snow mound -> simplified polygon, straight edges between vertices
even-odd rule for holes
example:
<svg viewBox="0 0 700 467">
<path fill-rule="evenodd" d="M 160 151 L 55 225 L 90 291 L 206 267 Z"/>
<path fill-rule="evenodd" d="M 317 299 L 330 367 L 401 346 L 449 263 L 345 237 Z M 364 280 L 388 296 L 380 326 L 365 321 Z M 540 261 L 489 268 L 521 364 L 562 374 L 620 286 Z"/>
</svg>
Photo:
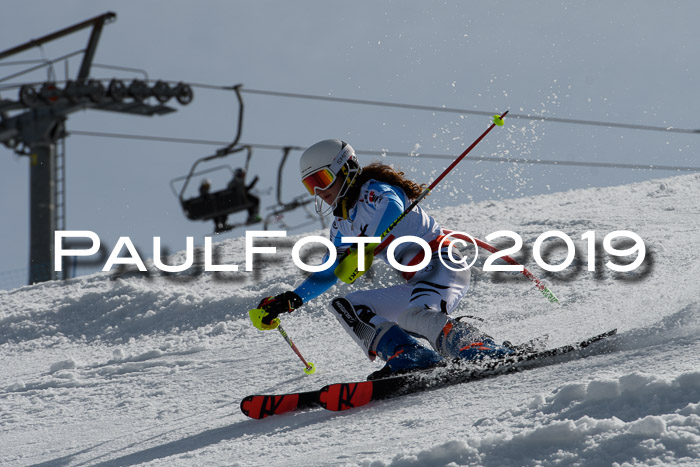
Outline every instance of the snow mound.
<svg viewBox="0 0 700 467">
<path fill-rule="evenodd" d="M 548 396 L 538 396 L 527 406 L 491 420 L 481 420 L 477 425 L 497 428 L 494 433 L 465 441 L 454 440 L 423 451 L 395 456 L 390 463 L 365 459 L 362 465 L 402 467 L 412 466 L 473 465 L 497 466 L 506 465 L 567 465 L 694 464 L 700 455 L 700 371 L 683 373 L 670 380 L 640 373 L 634 373 L 615 378 L 563 385 Z"/>
<path fill-rule="evenodd" d="M 517 232 L 526 244 L 518 258 L 560 298 L 562 305 L 552 305 L 520 274 L 487 274 L 481 269 L 482 257 L 473 269 L 471 289 L 455 314 L 478 316 L 477 326 L 497 339 L 521 342 L 548 334 L 548 347 L 567 344 L 617 327 L 619 333 L 581 359 L 381 402 L 339 414 L 318 410 L 256 420 L 241 415 L 238 404 L 245 395 L 317 389 L 329 383 L 361 379 L 381 365 L 369 362 L 326 309 L 330 298 L 356 289 L 384 287 L 402 281 L 395 272 L 377 264 L 353 286 L 342 284 L 284 318 L 284 327 L 303 355 L 317 365 L 314 376 L 304 376 L 300 361 L 276 332 L 258 332 L 250 323 L 246 312 L 263 298 L 294 287 L 304 277 L 292 264 L 290 251 L 298 236 L 274 242 L 278 255 L 261 259 L 252 272 L 165 276 L 130 272 L 111 274 L 100 273 L 63 282 L 52 282 L 0 292 L 0 465 L 235 465 L 476 465 L 697 465 L 700 458 L 700 297 L 699 175 L 689 175 L 636 184 L 450 207 L 431 212 L 445 228 L 467 232 L 479 238 L 501 229 Z M 619 228 L 634 231 L 644 239 L 649 258 L 635 274 L 617 274 L 603 267 L 607 257 L 596 258 L 597 271 L 588 271 L 582 234 L 594 229 L 598 239 Z M 549 274 L 536 266 L 528 249 L 541 233 L 559 229 L 576 241 L 579 254 L 569 271 Z M 219 264 L 244 264 L 245 242 L 239 238 L 217 242 Z M 554 250 L 551 261 L 561 259 L 564 251 Z"/>
</svg>

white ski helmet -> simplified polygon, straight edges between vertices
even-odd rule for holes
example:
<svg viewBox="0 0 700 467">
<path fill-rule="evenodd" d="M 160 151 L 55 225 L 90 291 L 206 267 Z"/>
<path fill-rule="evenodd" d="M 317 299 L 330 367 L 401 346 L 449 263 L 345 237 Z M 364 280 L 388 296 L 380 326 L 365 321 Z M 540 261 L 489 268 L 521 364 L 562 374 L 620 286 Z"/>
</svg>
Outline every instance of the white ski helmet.
<svg viewBox="0 0 700 467">
<path fill-rule="evenodd" d="M 305 150 L 300 159 L 300 173 L 302 182 L 310 194 L 314 195 L 316 212 L 324 216 L 334 210 L 338 203 L 345 195 L 354 182 L 361 169 L 352 147 L 343 141 L 335 139 L 328 139 L 316 143 Z M 323 210 L 323 201 L 317 193 L 331 187 L 337 180 L 342 180 L 342 185 L 337 196 L 327 209 Z"/>
</svg>

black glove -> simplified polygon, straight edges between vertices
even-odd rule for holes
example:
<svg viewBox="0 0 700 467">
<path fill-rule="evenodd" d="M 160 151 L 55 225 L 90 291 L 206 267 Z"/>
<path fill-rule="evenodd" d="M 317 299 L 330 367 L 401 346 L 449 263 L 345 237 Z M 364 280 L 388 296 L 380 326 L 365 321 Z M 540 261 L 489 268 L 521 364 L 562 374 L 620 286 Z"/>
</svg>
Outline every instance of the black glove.
<svg viewBox="0 0 700 467">
<path fill-rule="evenodd" d="M 268 313 L 262 319 L 262 323 L 269 326 L 273 320 L 278 317 L 279 314 L 292 311 L 302 306 L 303 301 L 297 294 L 292 291 L 288 291 L 273 297 L 268 297 L 264 299 L 259 303 L 258 308 L 266 311 Z"/>
</svg>

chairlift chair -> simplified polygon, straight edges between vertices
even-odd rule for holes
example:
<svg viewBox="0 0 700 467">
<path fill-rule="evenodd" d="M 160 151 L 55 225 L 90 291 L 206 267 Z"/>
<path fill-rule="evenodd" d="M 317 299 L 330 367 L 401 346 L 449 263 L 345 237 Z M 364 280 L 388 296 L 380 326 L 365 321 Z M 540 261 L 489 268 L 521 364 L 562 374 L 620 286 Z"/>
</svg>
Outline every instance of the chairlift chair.
<svg viewBox="0 0 700 467">
<path fill-rule="evenodd" d="M 228 171 L 230 175 L 230 180 L 234 181 L 234 171 L 229 164 L 190 173 L 186 176 L 176 178 L 171 181 L 171 188 L 180 200 L 181 206 L 187 218 L 194 221 L 204 221 L 213 220 L 215 224 L 215 232 L 219 233 L 231 230 L 241 225 L 249 224 L 245 222 L 230 225 L 226 222 L 228 215 L 247 210 L 257 204 L 246 195 L 245 186 L 235 186 L 230 183 L 225 187 L 215 191 L 201 192 L 196 196 L 185 198 L 185 190 L 192 179 L 201 177 L 215 172 Z M 249 163 L 252 156 L 252 150 L 249 146 L 241 149 L 248 149 L 244 169 L 247 174 Z M 185 179 L 185 183 L 178 196 L 175 185 Z M 240 183 L 246 183 L 243 178 Z"/>
<path fill-rule="evenodd" d="M 226 222 L 228 215 L 241 211 L 247 210 L 257 204 L 247 196 L 245 187 L 236 186 L 231 184 L 222 189 L 215 191 L 200 192 L 199 196 L 185 198 L 185 193 L 193 178 L 217 171 L 228 169 L 231 173 L 231 180 L 234 180 L 234 170 L 228 165 L 220 166 L 196 172 L 197 166 L 201 163 L 224 157 L 247 149 L 247 154 L 245 164 L 245 174 L 247 174 L 253 149 L 249 146 L 236 147 L 241 135 L 243 116 L 243 103 L 240 92 L 241 85 L 236 85 L 231 88 L 235 91 L 239 106 L 239 115 L 236 135 L 232 143 L 218 150 L 214 154 L 200 158 L 193 164 L 188 175 L 173 179 L 170 183 L 173 192 L 179 200 L 184 213 L 188 219 L 195 221 L 204 221 L 213 220 L 215 224 L 215 233 L 221 233 L 249 223 L 245 222 L 230 225 Z M 185 180 L 179 192 L 175 189 L 175 184 Z M 240 182 L 245 184 L 244 177 Z"/>
<path fill-rule="evenodd" d="M 266 208 L 273 211 L 265 217 L 264 224 L 264 229 L 267 230 L 271 222 L 276 222 L 283 225 L 287 230 L 291 230 L 307 226 L 317 222 L 321 223 L 322 228 L 326 227 L 325 221 L 323 217 L 308 210 L 308 205 L 314 202 L 314 198 L 309 198 L 308 195 L 300 195 L 295 197 L 289 202 L 283 202 L 281 194 L 283 169 L 290 152 L 295 149 L 301 149 L 295 147 L 287 146 L 283 148 L 283 154 L 278 168 L 277 185 L 276 189 L 277 205 Z M 293 226 L 288 225 L 283 221 L 284 213 L 297 209 L 302 208 L 306 214 L 307 221 L 301 223 Z"/>
</svg>

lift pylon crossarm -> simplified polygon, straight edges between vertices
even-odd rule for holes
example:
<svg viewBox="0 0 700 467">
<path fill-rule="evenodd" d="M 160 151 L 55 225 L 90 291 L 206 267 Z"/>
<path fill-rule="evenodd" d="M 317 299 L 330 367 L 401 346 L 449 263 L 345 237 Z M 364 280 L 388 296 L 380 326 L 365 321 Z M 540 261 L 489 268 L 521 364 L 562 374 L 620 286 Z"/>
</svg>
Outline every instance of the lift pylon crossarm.
<svg viewBox="0 0 700 467">
<path fill-rule="evenodd" d="M 116 21 L 116 13 L 112 12 L 108 12 L 98 16 L 42 37 L 38 39 L 33 39 L 25 43 L 7 50 L 0 52 L 0 60 L 32 48 L 41 46 L 41 45 L 94 25 L 99 25 L 100 32 L 102 27 L 107 22 Z M 97 35 L 99 36 L 99 31 Z M 89 69 L 89 64 L 87 68 Z M 95 45 L 96 47 L 96 38 Z"/>
<path fill-rule="evenodd" d="M 50 107 L 53 113 L 57 113 L 57 106 L 67 103 L 81 109 L 87 108 L 149 116 L 158 115 L 174 112 L 174 108 L 163 104 L 173 96 L 180 104 L 187 105 L 193 100 L 193 94 L 190 86 L 184 83 L 180 83 L 174 87 L 166 89 L 167 83 L 158 80 L 159 86 L 150 87 L 143 81 L 134 79 L 128 87 L 120 80 L 114 78 L 105 85 L 99 79 L 88 79 L 83 81 L 73 80 L 66 80 L 63 89 L 54 82 L 46 82 L 36 88 L 34 84 L 24 84 L 19 87 L 18 102 L 0 100 L 0 110 L 33 109 L 40 107 Z M 144 101 L 150 97 L 155 97 L 157 103 L 151 104 Z"/>
<path fill-rule="evenodd" d="M 80 83 L 89 77 L 94 56 L 104 23 L 109 18 L 114 20 L 117 14 L 111 13 L 111 16 L 105 17 L 103 14 L 104 19 L 95 22 L 90 37 L 87 48 L 84 53 L 83 60 L 80 67 L 77 78 Z"/>
<path fill-rule="evenodd" d="M 123 83 L 112 81 L 108 87 L 100 80 L 90 78 L 90 70 L 102 30 L 105 24 L 116 19 L 116 13 L 109 12 L 1 52 L 0 60 L 60 38 L 85 28 L 93 27 L 86 48 L 52 61 L 46 60 L 29 71 L 45 66 L 52 67 L 56 61 L 65 60 L 79 53 L 83 53 L 81 65 L 75 79 L 69 79 L 66 66 L 65 86 L 61 87 L 53 74 L 45 83 L 26 83 L 9 86 L 3 86 L 3 90 L 16 85 L 19 89 L 18 101 L 0 100 L 0 142 L 22 155 L 31 155 L 30 174 L 30 239 L 29 284 L 58 279 L 54 263 L 54 240 L 57 227 L 64 224 L 65 195 L 63 155 L 57 151 L 57 144 L 66 137 L 65 122 L 68 115 L 78 110 L 89 108 L 141 115 L 152 115 L 168 113 L 175 110 L 166 106 L 160 101 L 174 96 L 182 105 L 192 102 L 193 94 L 190 86 L 181 82 L 173 91 L 168 85 L 160 84 L 157 91 L 143 82 L 130 91 Z M 156 96 L 157 106 L 142 102 L 145 97 Z M 25 70 L 3 78 L 3 82 L 30 72 Z M 22 111 L 17 114 L 9 115 L 14 110 Z"/>
</svg>

